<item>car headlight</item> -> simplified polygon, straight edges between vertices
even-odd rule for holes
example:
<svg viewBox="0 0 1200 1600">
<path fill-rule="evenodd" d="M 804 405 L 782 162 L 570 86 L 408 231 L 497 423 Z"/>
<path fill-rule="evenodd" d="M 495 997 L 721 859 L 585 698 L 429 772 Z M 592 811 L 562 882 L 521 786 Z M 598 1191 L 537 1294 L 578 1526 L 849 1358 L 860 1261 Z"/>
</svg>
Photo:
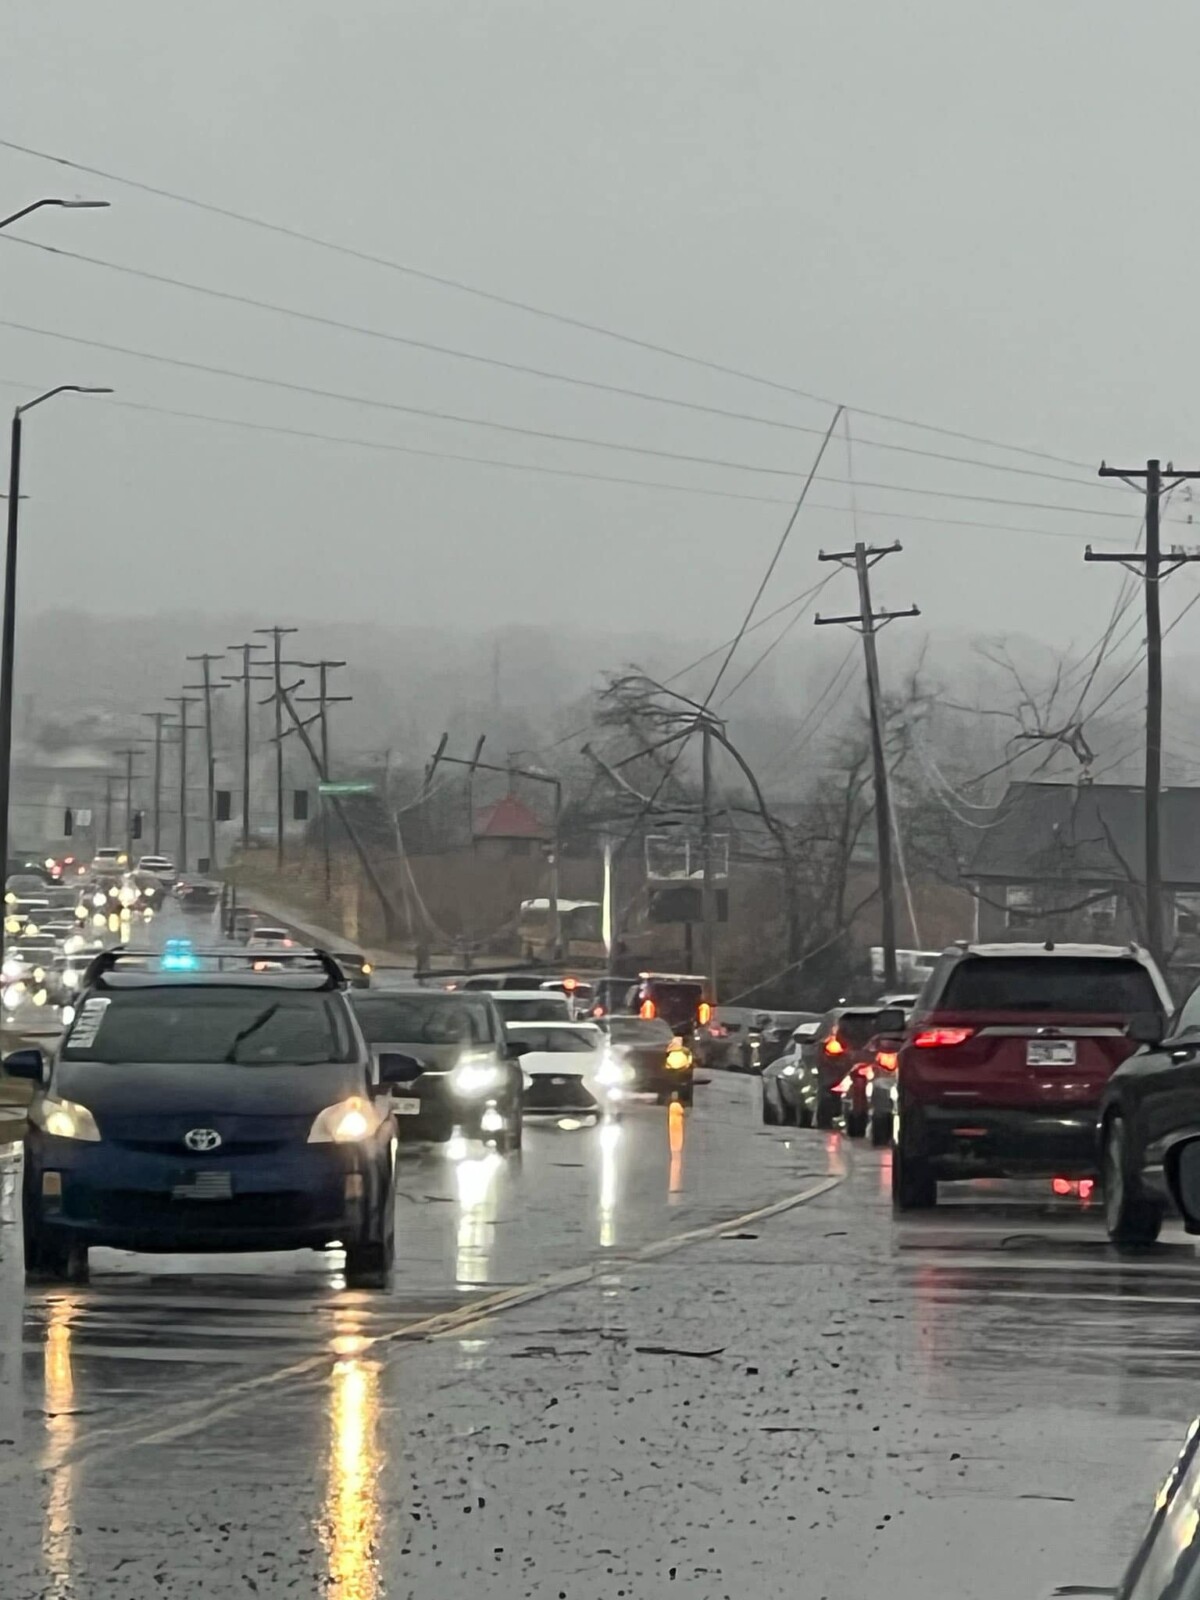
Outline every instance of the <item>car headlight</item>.
<svg viewBox="0 0 1200 1600">
<path fill-rule="evenodd" d="M 683 1070 L 692 1066 L 692 1055 L 689 1049 L 681 1045 L 673 1045 L 666 1054 L 666 1065 L 669 1070 Z"/>
<path fill-rule="evenodd" d="M 92 905 L 96 908 L 100 908 L 106 905 L 107 897 L 104 892 L 99 891 L 92 896 Z"/>
<path fill-rule="evenodd" d="M 63 969 L 61 976 L 62 985 L 66 988 L 73 988 L 78 987 L 81 979 L 81 975 L 78 969 L 73 967 L 68 967 Z"/>
<path fill-rule="evenodd" d="M 468 1062 L 458 1064 L 449 1075 L 449 1085 L 452 1092 L 465 1098 L 471 1098 L 494 1091 L 501 1087 L 505 1074 L 495 1063 Z"/>
<path fill-rule="evenodd" d="M 13 981 L 6 985 L 0 995 L 0 1001 L 5 1009 L 14 1010 L 20 1006 L 25 997 L 25 984 L 20 981 Z"/>
<path fill-rule="evenodd" d="M 23 962 L 16 958 L 8 958 L 4 962 L 0 972 L 5 980 L 17 979 L 24 975 L 25 967 Z"/>
<path fill-rule="evenodd" d="M 53 1137 L 98 1143 L 101 1137 L 91 1110 L 82 1105 L 53 1097 L 46 1097 L 30 1105 L 29 1120 Z"/>
<path fill-rule="evenodd" d="M 605 1087 L 618 1087 L 632 1082 L 635 1074 L 631 1065 L 612 1052 L 606 1052 L 595 1074 L 596 1082 Z"/>
<path fill-rule="evenodd" d="M 797 1072 L 797 1067 L 793 1064 L 789 1064 L 781 1069 L 780 1076 L 795 1076 Z"/>
<path fill-rule="evenodd" d="M 324 1109 L 315 1119 L 308 1137 L 308 1143 L 359 1143 L 369 1138 L 380 1126 L 382 1116 L 372 1100 L 363 1097 L 355 1096 Z"/>
</svg>

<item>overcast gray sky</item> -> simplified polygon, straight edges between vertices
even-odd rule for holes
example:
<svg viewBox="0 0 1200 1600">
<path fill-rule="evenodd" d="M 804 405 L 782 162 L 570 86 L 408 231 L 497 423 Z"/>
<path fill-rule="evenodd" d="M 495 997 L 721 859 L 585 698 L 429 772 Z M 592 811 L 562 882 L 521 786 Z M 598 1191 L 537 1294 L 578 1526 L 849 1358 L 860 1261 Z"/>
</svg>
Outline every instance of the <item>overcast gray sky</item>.
<svg viewBox="0 0 1200 1600">
<path fill-rule="evenodd" d="M 1200 10 L 1184 0 L 1009 0 L 1003 7 L 969 0 L 529 0 L 214 0 L 196 9 L 149 0 L 44 0 L 8 11 L 0 67 L 0 137 L 288 225 L 860 407 L 1039 449 L 1080 465 L 1046 461 L 853 414 L 853 469 L 862 535 L 906 545 L 878 576 L 882 602 L 921 605 L 930 626 L 1084 641 L 1101 630 L 1119 575 L 1082 564 L 1083 543 L 1137 535 L 1134 497 L 1091 481 L 1094 462 L 1161 456 L 1200 466 L 1193 347 L 1198 257 L 1193 189 L 1200 122 Z M 746 605 L 818 444 L 814 434 L 608 395 L 248 309 L 33 251 L 33 240 L 388 332 L 819 430 L 829 407 L 663 357 L 0 149 L 0 214 L 52 192 L 112 200 L 110 212 L 42 213 L 0 242 L 0 319 L 384 402 L 373 408 L 190 371 L 0 326 L 2 399 L 58 382 L 111 383 L 119 400 L 383 444 L 724 492 L 742 499 L 606 483 L 252 431 L 67 397 L 29 419 L 24 600 L 110 611 L 179 609 L 467 625 L 609 617 L 623 631 L 661 624 L 688 640 L 716 638 Z M 817 483 L 771 591 L 778 600 L 823 576 L 815 551 L 853 537 L 842 481 Z M 421 407 L 703 459 L 672 460 L 420 418 L 386 405 Z M 867 446 L 867 440 L 1004 465 L 1006 471 Z M 1187 572 L 1175 578 L 1167 616 L 1197 591 Z M 845 481 L 848 455 L 840 438 L 823 471 Z M 852 600 L 848 577 L 820 598 L 827 610 Z"/>
</svg>

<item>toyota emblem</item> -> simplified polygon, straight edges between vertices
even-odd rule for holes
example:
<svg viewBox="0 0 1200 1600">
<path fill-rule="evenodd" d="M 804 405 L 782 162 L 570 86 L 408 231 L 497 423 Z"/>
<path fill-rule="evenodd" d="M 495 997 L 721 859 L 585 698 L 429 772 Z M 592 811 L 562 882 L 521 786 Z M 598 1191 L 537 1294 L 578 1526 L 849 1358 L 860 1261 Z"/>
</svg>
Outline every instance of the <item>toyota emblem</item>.
<svg viewBox="0 0 1200 1600">
<path fill-rule="evenodd" d="M 222 1143 L 221 1135 L 215 1130 L 210 1128 L 197 1128 L 187 1132 L 184 1137 L 184 1143 L 190 1150 L 200 1153 L 208 1153 L 218 1148 Z"/>
</svg>

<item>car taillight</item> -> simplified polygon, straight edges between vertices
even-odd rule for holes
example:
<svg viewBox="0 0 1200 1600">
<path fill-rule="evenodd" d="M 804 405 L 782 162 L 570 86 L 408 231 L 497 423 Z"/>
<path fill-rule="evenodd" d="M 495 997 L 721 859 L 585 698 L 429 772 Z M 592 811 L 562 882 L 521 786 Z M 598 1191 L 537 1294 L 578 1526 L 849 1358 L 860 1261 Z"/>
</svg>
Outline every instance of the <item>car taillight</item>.
<svg viewBox="0 0 1200 1600">
<path fill-rule="evenodd" d="M 831 1035 L 824 1043 L 823 1049 L 827 1055 L 836 1057 L 845 1053 L 846 1047 L 836 1035 Z"/>
<path fill-rule="evenodd" d="M 873 1068 L 869 1063 L 861 1062 L 855 1065 L 852 1070 L 852 1076 L 860 1077 L 869 1081 L 873 1076 Z"/>
<path fill-rule="evenodd" d="M 968 1027 L 934 1027 L 919 1031 L 912 1041 L 916 1048 L 933 1048 L 958 1046 L 970 1038 L 975 1030 Z"/>
<path fill-rule="evenodd" d="M 897 1070 L 898 1053 L 894 1051 L 878 1051 L 876 1055 L 876 1065 L 882 1070 L 891 1072 Z"/>
<path fill-rule="evenodd" d="M 851 1077 L 848 1075 L 833 1086 L 833 1092 L 837 1094 L 844 1094 L 848 1093 L 851 1087 Z"/>
<path fill-rule="evenodd" d="M 697 1008 L 697 1020 L 699 1025 L 706 1026 L 711 1022 L 713 1014 L 713 1009 L 711 1004 L 706 1001 L 701 1001 Z"/>
<path fill-rule="evenodd" d="M 646 999 L 641 1004 L 639 1010 L 639 1016 L 645 1020 L 653 1020 L 656 1016 L 656 1008 L 653 999 Z"/>
</svg>

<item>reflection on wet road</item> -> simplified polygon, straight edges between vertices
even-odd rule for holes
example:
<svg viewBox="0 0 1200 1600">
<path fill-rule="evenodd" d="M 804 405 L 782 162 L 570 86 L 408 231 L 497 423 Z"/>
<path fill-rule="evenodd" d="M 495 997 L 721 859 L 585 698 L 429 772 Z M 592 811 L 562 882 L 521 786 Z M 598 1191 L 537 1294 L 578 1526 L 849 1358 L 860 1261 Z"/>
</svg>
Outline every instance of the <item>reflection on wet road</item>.
<svg viewBox="0 0 1200 1600">
<path fill-rule="evenodd" d="M 935 1214 L 893 1221 L 886 1156 L 827 1134 L 762 1129 L 753 1082 L 719 1077 L 698 1090 L 695 1110 L 639 1105 L 603 1129 L 528 1128 L 523 1154 L 504 1158 L 479 1146 L 404 1153 L 399 1185 L 397 1282 L 386 1296 L 345 1291 L 339 1253 L 233 1258 L 148 1258 L 97 1250 L 88 1286 L 24 1290 L 15 1222 L 19 1152 L 0 1146 L 0 1586 L 3 1597 L 326 1595 L 342 1600 L 511 1596 L 816 1595 L 893 1600 L 1046 1595 L 1054 1584 L 1109 1581 L 1196 1406 L 1199 1267 L 1194 1247 L 1173 1229 L 1153 1256 L 1118 1258 L 1106 1245 L 1097 1207 L 1035 1188 L 947 1188 Z M 769 1216 L 762 1210 L 799 1194 L 805 1203 Z"/>
</svg>

